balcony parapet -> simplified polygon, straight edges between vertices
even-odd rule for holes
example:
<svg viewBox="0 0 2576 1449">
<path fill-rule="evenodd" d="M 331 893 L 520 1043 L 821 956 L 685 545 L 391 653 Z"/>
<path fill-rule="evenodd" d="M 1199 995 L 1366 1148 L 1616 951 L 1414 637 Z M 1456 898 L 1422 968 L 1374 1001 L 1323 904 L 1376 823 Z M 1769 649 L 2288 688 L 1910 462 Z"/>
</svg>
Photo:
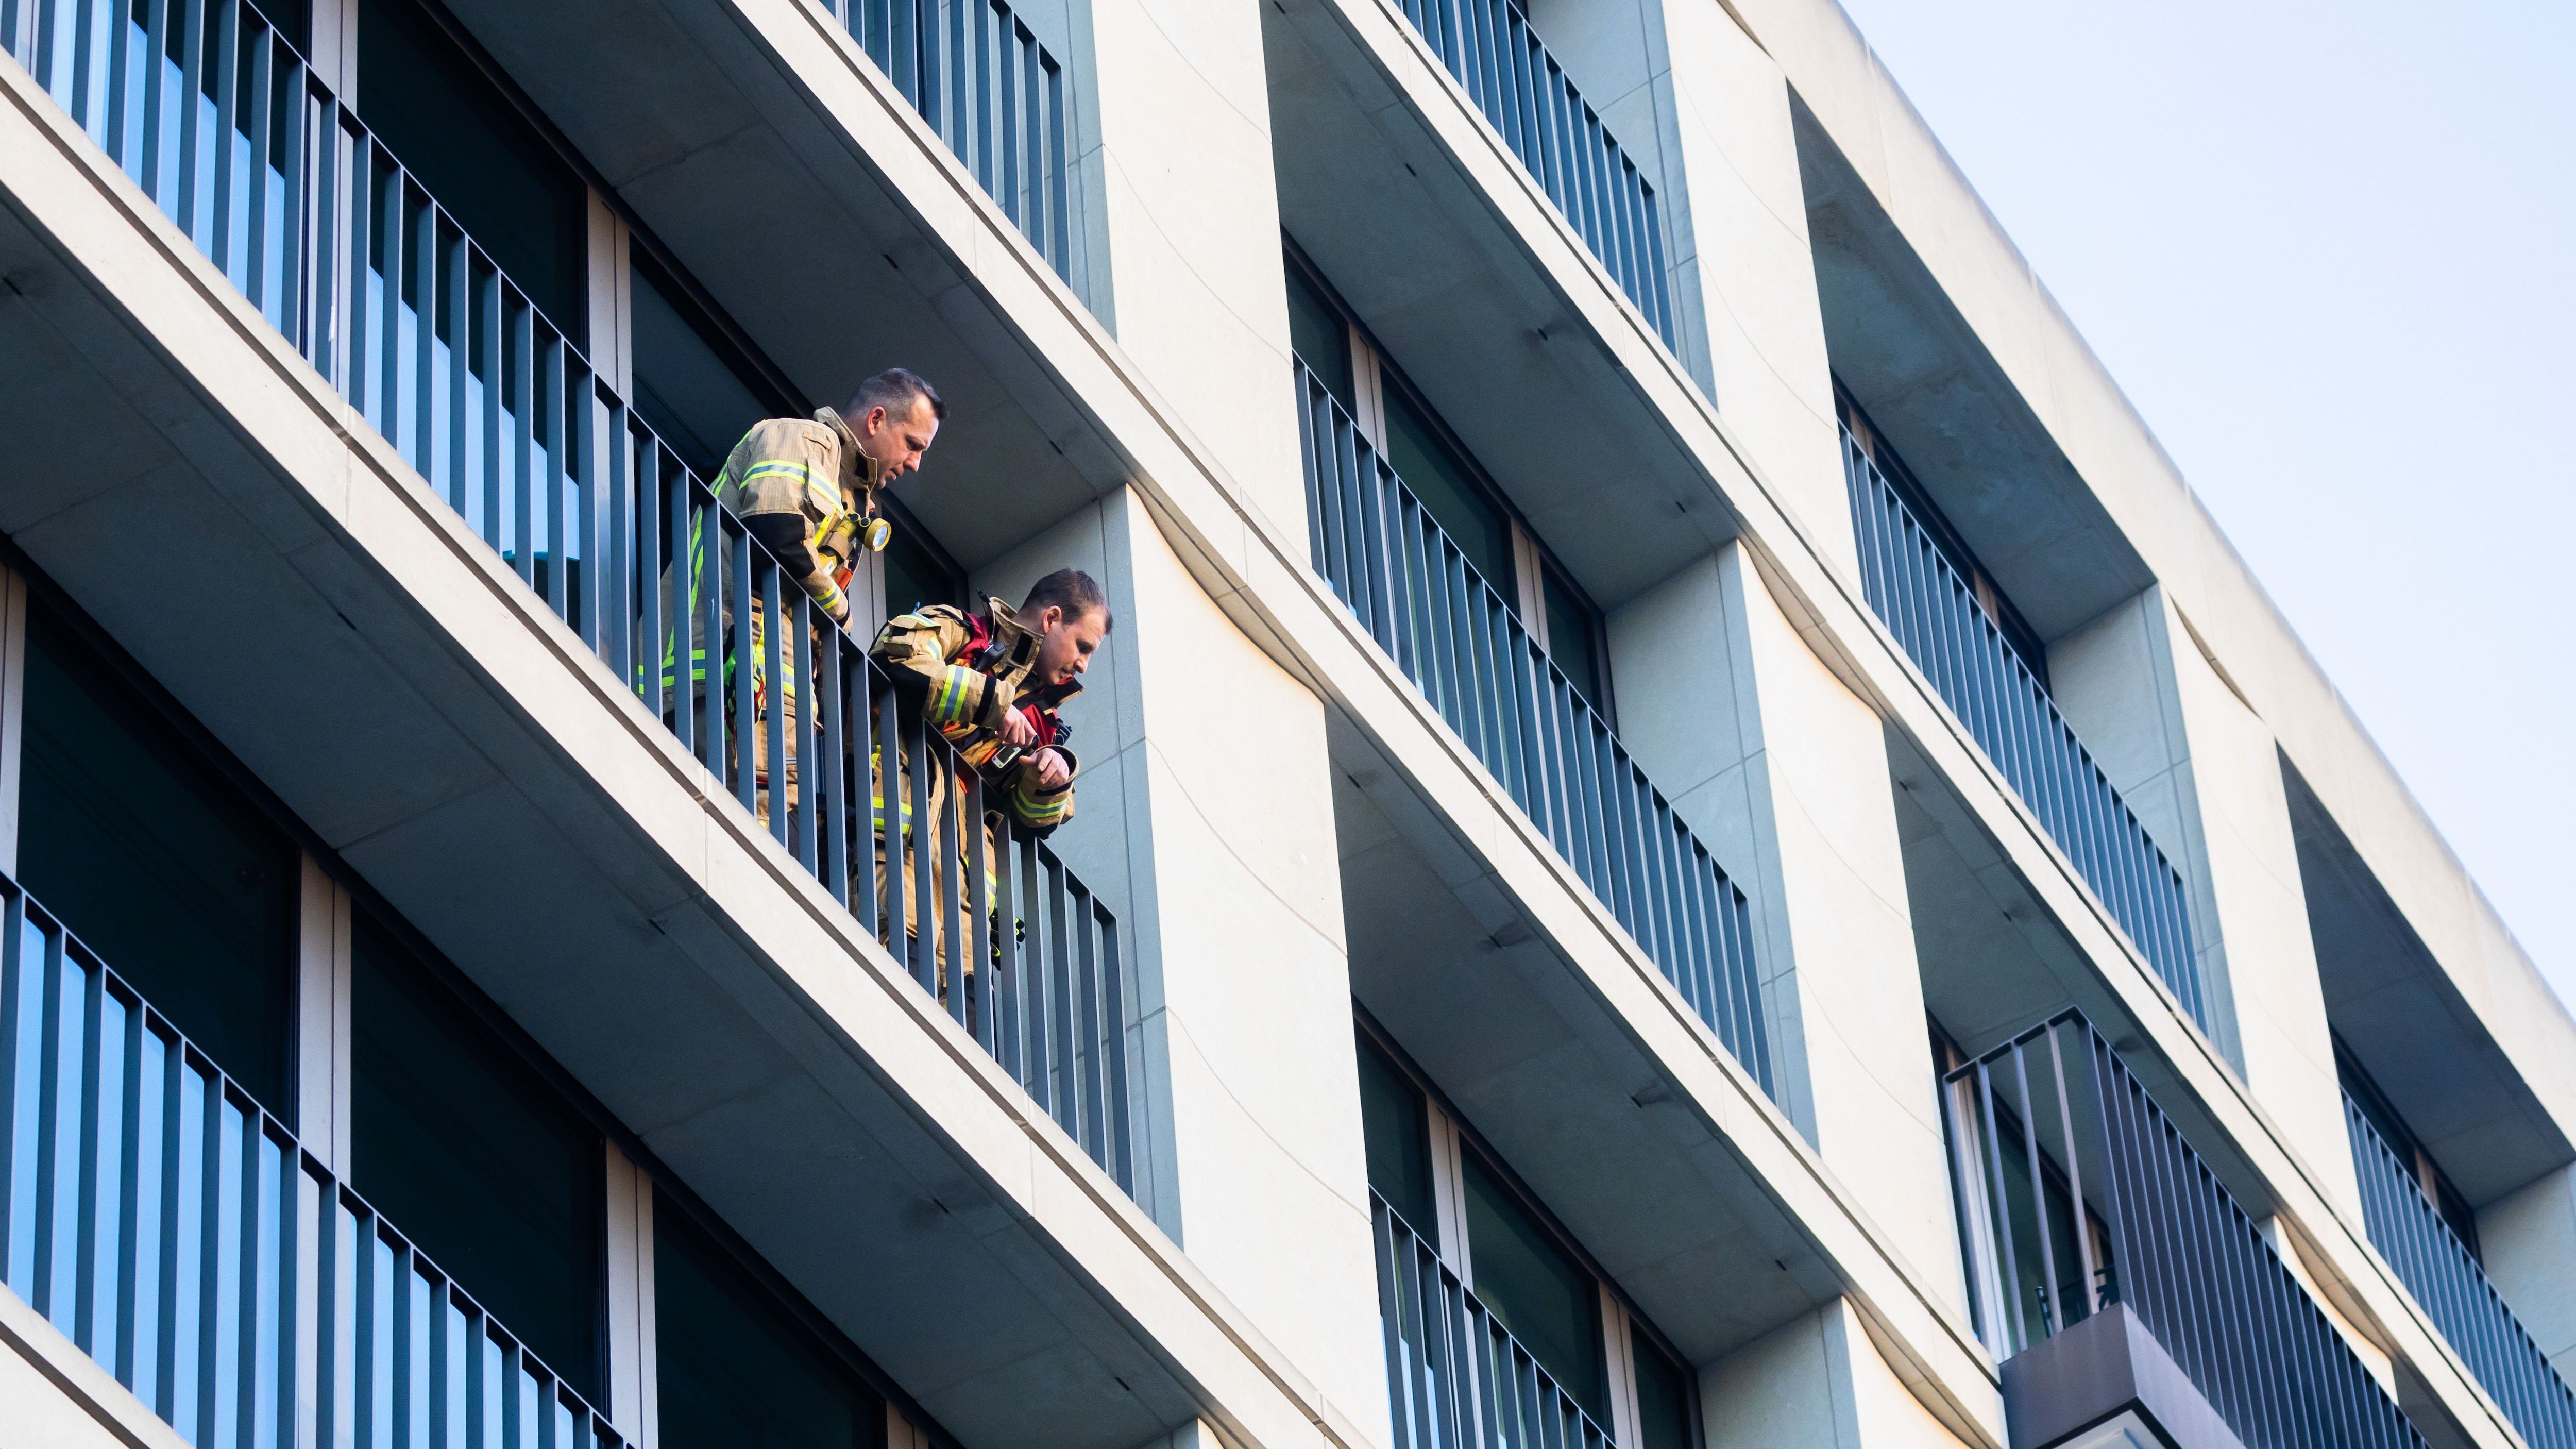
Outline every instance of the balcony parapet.
<svg viewBox="0 0 2576 1449">
<path fill-rule="evenodd" d="M 2410 1171 L 2369 1122 L 2359 1105 L 2346 1093 L 2344 1107 L 2360 1187 L 2365 1227 L 2371 1242 L 2531 1449 L 2576 1449 L 2576 1397 Z"/>
<path fill-rule="evenodd" d="M 474 1405 L 512 1442 L 618 1449 L 626 1442 L 604 1417 L 298 1142 L 295 1136 L 12 881 L 0 876 L 0 1279 L 167 1424 L 195 1444 L 393 1442 L 425 1406 Z"/>
<path fill-rule="evenodd" d="M 1404 15 L 1668 348 L 1678 348 L 1657 193 L 1547 49 L 1514 0 L 1401 0 Z"/>
<path fill-rule="evenodd" d="M 1295 362 L 1313 567 L 1634 939 L 1731 1054 L 1776 1101 L 1768 1027 L 1754 954 L 1749 902 L 1493 587 L 1487 583 L 1302 360 Z"/>
<path fill-rule="evenodd" d="M 2243 1208 L 2104 1039 L 2080 1013 L 2068 1010 L 1944 1077 L 1944 1106 L 1953 1153 L 1954 1188 L 1969 1249 L 1971 1303 L 1980 1336 L 1998 1361 L 2011 1359 L 2118 1303 L 2127 1306 L 2247 1449 L 2422 1449 L 2424 1440 Z"/>
<path fill-rule="evenodd" d="M 2186 883 L 2087 750 L 2037 677 L 1848 428 L 1842 442 L 1867 602 L 1958 717 L 1987 757 L 2039 820 L 2192 1019 L 2209 1030 L 2207 1002 L 2193 949 Z"/>
</svg>

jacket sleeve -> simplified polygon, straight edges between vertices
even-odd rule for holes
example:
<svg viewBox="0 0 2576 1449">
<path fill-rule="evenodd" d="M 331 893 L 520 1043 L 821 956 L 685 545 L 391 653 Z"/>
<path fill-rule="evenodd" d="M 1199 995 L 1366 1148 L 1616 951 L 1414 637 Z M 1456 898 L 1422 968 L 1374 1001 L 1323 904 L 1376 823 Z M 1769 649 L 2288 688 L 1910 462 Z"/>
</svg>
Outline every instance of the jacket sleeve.
<svg viewBox="0 0 2576 1449">
<path fill-rule="evenodd" d="M 942 730 L 969 725 L 995 730 L 1016 702 L 1013 686 L 968 666 L 949 662 L 970 636 L 962 617 L 953 608 L 941 607 L 890 618 L 871 647 L 871 655 L 890 672 L 899 689 L 916 702 L 925 721 Z"/>
<path fill-rule="evenodd" d="M 771 419 L 752 428 L 729 456 L 718 487 L 719 498 L 741 515 L 747 527 L 780 562 L 782 570 L 837 623 L 845 622 L 850 611 L 847 597 L 814 545 L 817 530 L 837 513 L 838 497 L 834 458 L 814 434 L 813 425 L 797 419 Z"/>
</svg>

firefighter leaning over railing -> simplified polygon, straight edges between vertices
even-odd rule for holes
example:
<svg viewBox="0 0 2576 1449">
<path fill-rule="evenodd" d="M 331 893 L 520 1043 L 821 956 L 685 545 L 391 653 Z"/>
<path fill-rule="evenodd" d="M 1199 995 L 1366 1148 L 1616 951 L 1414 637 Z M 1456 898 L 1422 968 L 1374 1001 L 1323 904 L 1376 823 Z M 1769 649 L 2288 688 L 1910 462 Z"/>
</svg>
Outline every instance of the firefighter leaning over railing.
<svg viewBox="0 0 2576 1449">
<path fill-rule="evenodd" d="M 1067 567 L 1038 580 L 1017 610 L 994 597 L 979 614 L 940 604 L 895 617 L 882 628 L 870 652 L 895 683 L 899 707 L 925 724 L 955 752 L 959 768 L 976 770 L 986 783 L 987 818 L 980 822 L 988 881 L 993 878 L 1004 819 L 1040 839 L 1073 816 L 1076 762 L 1059 708 L 1081 689 L 1080 677 L 1115 622 L 1101 586 L 1087 573 Z M 914 839 L 910 790 L 889 791 L 882 754 L 872 770 L 880 895 L 884 889 L 886 819 L 892 813 Z M 930 819 L 945 819 L 950 782 L 947 769 L 933 765 L 922 785 Z M 962 837 L 932 860 L 938 890 L 945 893 L 950 872 L 967 861 Z M 918 908 L 905 893 L 906 934 L 917 932 Z"/>
<path fill-rule="evenodd" d="M 883 550 L 891 529 L 879 509 L 879 494 L 918 467 L 944 419 L 947 407 L 927 381 L 900 367 L 866 379 L 840 409 L 823 409 L 806 418 L 773 418 L 756 423 L 730 452 L 713 488 L 717 502 L 736 516 L 835 627 L 846 625 L 851 610 L 846 591 L 861 550 Z M 662 685 L 673 710 L 707 689 L 710 647 L 704 615 L 697 606 L 697 580 L 704 576 L 704 521 L 691 528 L 686 593 L 691 642 L 685 696 L 672 646 L 666 643 Z M 749 660 L 757 702 L 753 768 L 757 775 L 756 812 L 765 825 L 770 818 L 771 769 L 765 725 L 773 700 L 766 674 L 765 623 L 754 610 Z M 797 739 L 798 688 L 792 676 L 774 691 L 785 738 Z M 783 773 L 787 801 L 795 801 L 802 748 L 791 746 Z M 723 625 L 729 638 L 733 622 L 730 597 L 724 602 Z"/>
</svg>

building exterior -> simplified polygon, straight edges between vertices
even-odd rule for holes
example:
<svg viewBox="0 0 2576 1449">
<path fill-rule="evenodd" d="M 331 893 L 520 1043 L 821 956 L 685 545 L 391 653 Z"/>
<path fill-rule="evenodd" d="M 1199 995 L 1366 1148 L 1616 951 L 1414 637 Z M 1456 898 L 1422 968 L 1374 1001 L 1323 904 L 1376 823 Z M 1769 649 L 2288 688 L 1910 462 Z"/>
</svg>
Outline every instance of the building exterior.
<svg viewBox="0 0 2576 1449">
<path fill-rule="evenodd" d="M 2576 1446 L 2576 1027 L 2073 329 L 1830 0 L 0 0 L 0 563 L 0 1439 L 71 1446 L 1459 1446 Z M 964 850 L 982 806 L 863 653 L 888 611 L 1003 597 L 1070 563 L 1106 584 L 1117 626 L 1069 713 L 1084 764 L 1072 822 Z M 809 412 L 897 363 L 936 382 L 950 419 L 835 635 L 707 486 L 750 421 Z M 799 767 L 796 798 L 768 809 L 748 744 Z M 701 683 L 671 664 L 694 628 L 711 640 Z"/>
</svg>

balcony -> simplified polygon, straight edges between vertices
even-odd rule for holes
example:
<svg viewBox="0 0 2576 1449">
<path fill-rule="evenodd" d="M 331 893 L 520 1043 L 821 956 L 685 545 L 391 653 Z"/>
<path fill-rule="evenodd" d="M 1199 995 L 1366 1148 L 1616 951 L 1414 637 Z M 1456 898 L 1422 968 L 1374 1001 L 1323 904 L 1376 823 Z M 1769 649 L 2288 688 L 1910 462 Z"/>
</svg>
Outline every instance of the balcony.
<svg viewBox="0 0 2576 1449">
<path fill-rule="evenodd" d="M 1509 1449 L 1541 1444 L 1552 1449 L 1614 1449 L 1607 1434 L 1421 1238 L 1372 1190 L 1370 1198 L 1393 1433 L 1397 1449 Z"/>
<path fill-rule="evenodd" d="M 1866 600 L 2024 803 L 2031 810 L 2185 1010 L 2207 1031 L 2207 1003 L 2193 949 L 2186 883 L 2093 759 L 2040 682 L 1848 428 L 1841 438 Z"/>
<path fill-rule="evenodd" d="M 827 0 L 825 5 L 936 132 L 1061 278 L 1076 283 L 1082 232 L 1071 220 L 1074 202 L 1071 176 L 1073 95 L 1063 67 L 1004 0 Z"/>
<path fill-rule="evenodd" d="M 1617 919 L 1726 1048 L 1769 1094 L 1776 1093 L 1747 900 L 1495 590 L 1412 494 L 1316 376 L 1295 362 L 1313 564 L 1357 619 Z"/>
<path fill-rule="evenodd" d="M 63 0 L 35 0 L 12 35 L 13 54 L 277 329 L 612 671 L 746 810 L 761 811 L 761 758 L 790 764 L 802 789 L 763 825 L 1131 1196 L 1135 1130 L 1125 1032 L 1133 1009 L 1117 920 L 1042 842 L 1006 825 L 989 860 L 981 848 L 982 782 L 907 712 L 859 642 L 820 623 L 809 602 L 731 515 L 257 13 L 231 0 L 172 0 L 135 10 Z M 758 681 L 807 680 L 802 731 L 757 705 Z M 709 641 L 703 689 L 684 682 L 694 629 Z M 927 799 L 934 774 L 965 782 L 932 810 Z M 883 785 L 895 787 L 898 829 L 884 830 Z"/>
<path fill-rule="evenodd" d="M 2069 1010 L 1944 1077 L 1944 1102 L 1977 1331 L 2003 1367 L 2015 1449 L 2039 1449 L 2123 1409 L 2144 1411 L 2182 1449 L 2235 1442 L 2253 1449 L 2418 1449 L 2425 1443 L 2247 1214 L 2096 1030 Z"/>
<path fill-rule="evenodd" d="M 1510 0 L 1401 0 L 1405 16 L 1606 270 L 1670 349 L 1677 347 L 1660 212 L 1653 189 L 1533 30 L 1524 12 Z"/>
<path fill-rule="evenodd" d="M 615 1449 L 624 1442 L 604 1418 L 296 1142 L 294 1136 L 16 886 L 0 879 L 0 1280 L 183 1436 L 197 1445 L 392 1443 L 461 1411 L 490 1442 Z"/>
<path fill-rule="evenodd" d="M 2532 1449 L 2576 1449 L 2576 1397 L 2486 1276 L 2478 1261 L 2445 1221 L 2416 1178 L 2369 1122 L 2361 1107 L 2347 1093 L 2344 1103 L 2368 1236 L 2427 1315 Z"/>
</svg>

